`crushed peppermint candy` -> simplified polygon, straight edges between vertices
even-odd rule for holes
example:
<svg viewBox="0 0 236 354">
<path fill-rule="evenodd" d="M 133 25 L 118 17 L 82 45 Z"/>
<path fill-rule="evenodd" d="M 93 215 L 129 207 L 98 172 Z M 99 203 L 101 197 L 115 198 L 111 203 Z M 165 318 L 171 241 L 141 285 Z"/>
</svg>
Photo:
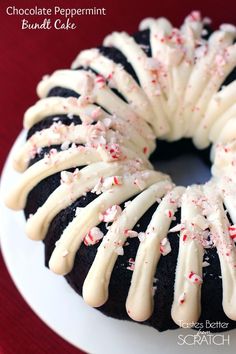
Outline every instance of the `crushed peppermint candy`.
<svg viewBox="0 0 236 354">
<path fill-rule="evenodd" d="M 112 188 L 112 186 L 117 185 L 122 185 L 123 183 L 123 177 L 121 176 L 113 176 L 109 177 L 105 177 L 107 178 L 101 177 L 100 177 L 98 181 L 95 185 L 93 189 L 90 191 L 93 193 L 100 194 Z"/>
<path fill-rule="evenodd" d="M 93 189 L 92 188 L 91 193 L 100 194 L 103 192 L 103 186 L 104 178 L 102 177 L 100 177 L 98 181 L 95 185 Z"/>
<path fill-rule="evenodd" d="M 105 137 L 101 134 L 97 134 L 96 136 L 96 134 L 93 136 L 91 136 L 90 140 L 87 141 L 86 146 L 90 146 L 95 148 L 99 146 L 99 145 L 102 146 L 106 144 L 106 142 L 107 142 Z"/>
<path fill-rule="evenodd" d="M 138 238 L 140 242 L 144 242 L 146 238 L 146 233 L 142 232 L 141 231 L 138 235 Z"/>
<path fill-rule="evenodd" d="M 139 235 L 137 231 L 133 230 L 132 230 L 126 229 L 128 230 L 124 230 L 126 231 L 124 232 L 127 237 L 132 238 L 138 237 L 138 235 Z"/>
<path fill-rule="evenodd" d="M 41 147 L 37 147 L 37 151 L 36 149 L 37 154 L 41 154 L 41 153 L 43 149 Z"/>
<path fill-rule="evenodd" d="M 69 119 L 73 119 L 74 117 L 72 113 L 68 113 L 67 116 Z"/>
<path fill-rule="evenodd" d="M 100 116 L 102 112 L 101 107 L 98 107 L 94 109 L 91 114 L 91 118 L 95 120 Z"/>
<path fill-rule="evenodd" d="M 76 168 L 73 172 L 73 177 L 76 178 L 79 176 L 79 168 Z"/>
<path fill-rule="evenodd" d="M 84 208 L 82 207 L 77 207 L 75 211 L 75 216 L 78 216 Z"/>
<path fill-rule="evenodd" d="M 53 148 L 48 152 L 50 153 L 46 154 L 45 155 L 45 164 L 50 163 L 54 163 L 56 162 L 56 158 L 58 154 L 58 153 L 57 149 Z"/>
<path fill-rule="evenodd" d="M 102 231 L 97 227 L 93 227 L 86 235 L 84 238 L 84 244 L 87 246 L 95 245 L 97 243 L 102 239 L 104 235 Z"/>
<path fill-rule="evenodd" d="M 201 36 L 206 36 L 208 34 L 208 30 L 205 28 L 203 28 L 201 34 L 203 35 Z"/>
<path fill-rule="evenodd" d="M 203 281 L 200 275 L 197 274 L 192 271 L 191 270 L 187 276 L 187 278 L 191 283 L 198 284 L 202 284 Z"/>
<path fill-rule="evenodd" d="M 141 191 L 145 189 L 146 185 L 146 182 L 140 178 L 135 178 L 134 183 L 134 185 L 138 185 L 137 186 Z"/>
<path fill-rule="evenodd" d="M 131 203 L 131 201 L 128 201 L 124 203 L 124 208 L 127 208 Z"/>
<path fill-rule="evenodd" d="M 211 264 L 209 262 L 205 261 L 203 261 L 202 266 L 203 267 L 207 267 Z"/>
<path fill-rule="evenodd" d="M 209 228 L 209 223 L 205 217 L 201 215 L 198 215 L 194 217 L 192 221 L 193 223 L 194 224 L 200 228 L 200 229 L 205 230 L 208 228 Z"/>
<path fill-rule="evenodd" d="M 107 118 L 104 118 L 102 122 L 103 122 L 103 123 L 106 128 L 110 128 L 112 124 L 112 120 L 110 118 L 106 117 Z"/>
<path fill-rule="evenodd" d="M 157 288 L 157 286 L 153 286 L 152 289 L 152 296 L 154 296 L 156 292 Z"/>
<path fill-rule="evenodd" d="M 65 249 L 62 254 L 62 257 L 66 257 L 69 253 L 70 252 L 66 249 Z"/>
<path fill-rule="evenodd" d="M 146 145 L 143 149 L 143 153 L 146 154 L 148 153 L 148 147 Z"/>
<path fill-rule="evenodd" d="M 201 15 L 199 11 L 194 10 L 194 11 L 191 12 L 189 16 L 188 14 L 187 20 L 191 21 L 195 21 L 197 22 L 201 21 Z"/>
<path fill-rule="evenodd" d="M 166 237 L 161 241 L 160 246 L 160 253 L 164 256 L 165 256 L 171 252 L 171 246 L 169 241 Z"/>
<path fill-rule="evenodd" d="M 123 177 L 121 176 L 113 176 L 113 184 L 116 185 L 122 185 L 123 181 Z"/>
<path fill-rule="evenodd" d="M 130 264 L 127 266 L 127 270 L 134 271 L 135 265 L 135 260 L 133 258 L 129 258 L 128 263 Z"/>
<path fill-rule="evenodd" d="M 122 158 L 122 152 L 119 144 L 113 143 L 109 143 L 111 144 L 106 144 L 105 146 L 105 150 L 106 152 L 112 160 L 117 160 Z"/>
<path fill-rule="evenodd" d="M 77 149 L 77 146 L 74 142 L 71 146 L 72 149 Z M 84 148 L 82 147 L 84 146 L 79 146 L 80 149 Z"/>
<path fill-rule="evenodd" d="M 121 256 L 125 255 L 124 254 L 124 250 L 122 246 L 118 246 L 120 247 L 115 248 L 114 252 L 115 250 L 115 254 L 116 253 Z"/>
<path fill-rule="evenodd" d="M 180 231 L 184 229 L 184 228 L 183 224 L 180 223 L 176 225 L 170 229 L 169 228 L 169 233 L 179 232 Z"/>
<path fill-rule="evenodd" d="M 104 190 L 108 190 L 109 189 L 114 185 L 122 185 L 123 181 L 123 177 L 121 176 L 111 176 L 113 177 L 108 177 L 104 179 L 103 186 Z"/>
<path fill-rule="evenodd" d="M 32 141 L 31 143 L 31 148 L 29 152 L 29 156 L 31 159 L 35 157 L 37 155 L 35 154 L 39 154 L 42 152 L 38 150 L 40 149 L 35 145 L 37 144 L 32 144 Z M 33 137 L 29 138 L 32 139 L 32 138 Z"/>
<path fill-rule="evenodd" d="M 172 218 L 173 216 L 173 212 L 171 210 L 167 209 L 166 211 L 165 209 L 165 214 L 168 218 Z"/>
<path fill-rule="evenodd" d="M 107 209 L 101 216 L 101 221 L 106 222 L 112 222 L 114 221 L 121 215 L 122 211 L 121 207 L 118 205 L 113 205 L 113 206 Z"/>
<path fill-rule="evenodd" d="M 229 229 L 228 227 L 230 237 L 235 243 L 236 241 L 236 225 L 231 225 L 233 226 L 229 226 Z"/>
<path fill-rule="evenodd" d="M 101 75 L 97 75 L 95 79 L 95 81 L 98 85 L 99 88 L 103 88 L 106 84 L 106 82 L 105 78 Z"/>
<path fill-rule="evenodd" d="M 183 304 L 185 302 L 186 298 L 186 294 L 184 291 L 179 297 L 178 302 L 180 303 L 178 304 Z"/>
<path fill-rule="evenodd" d="M 62 171 L 61 174 L 61 184 L 69 184 L 73 182 L 74 177 L 73 173 L 66 171 Z"/>
<path fill-rule="evenodd" d="M 68 150 L 71 143 L 70 141 L 64 141 L 61 145 L 61 150 L 63 151 Z"/>
</svg>

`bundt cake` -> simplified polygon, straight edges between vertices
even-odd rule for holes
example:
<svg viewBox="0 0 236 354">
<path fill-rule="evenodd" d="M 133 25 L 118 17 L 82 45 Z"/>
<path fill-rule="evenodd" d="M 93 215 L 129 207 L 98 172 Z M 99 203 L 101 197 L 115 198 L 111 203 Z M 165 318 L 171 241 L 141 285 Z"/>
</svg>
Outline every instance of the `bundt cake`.
<svg viewBox="0 0 236 354">
<path fill-rule="evenodd" d="M 26 216 L 26 233 L 32 240 L 42 240 L 45 244 L 45 264 L 54 272 L 65 276 L 68 282 L 84 299 L 86 303 L 115 318 L 138 321 L 162 331 L 201 323 L 203 328 L 213 331 L 236 328 L 236 88 L 236 59 L 236 27 L 226 23 L 213 32 L 208 19 L 201 19 L 200 12 L 194 11 L 184 21 L 179 30 L 164 18 L 148 18 L 142 21 L 138 32 L 131 36 L 124 32 L 115 32 L 105 38 L 102 46 L 79 53 L 70 70 L 59 70 L 43 78 L 36 89 L 40 100 L 27 110 L 24 117 L 24 128 L 28 131 L 27 140 L 14 156 L 14 168 L 22 173 L 17 184 L 7 193 L 6 206 L 16 210 L 23 209 Z M 175 156 L 187 149 L 195 149 L 204 160 L 212 163 L 212 177 L 207 183 L 188 186 L 176 186 L 168 175 L 154 170 L 152 161 Z M 225 327 L 215 326 L 220 323 L 228 323 Z"/>
</svg>

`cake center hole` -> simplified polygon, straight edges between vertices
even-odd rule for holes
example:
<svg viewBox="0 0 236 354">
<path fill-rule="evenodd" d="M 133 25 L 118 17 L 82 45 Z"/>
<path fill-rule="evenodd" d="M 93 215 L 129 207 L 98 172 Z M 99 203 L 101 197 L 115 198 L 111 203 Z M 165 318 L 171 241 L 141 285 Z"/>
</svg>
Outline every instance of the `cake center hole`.
<svg viewBox="0 0 236 354">
<path fill-rule="evenodd" d="M 187 186 L 193 184 L 201 184 L 206 182 L 210 179 L 211 175 L 210 169 L 211 165 L 209 158 L 210 149 L 202 150 L 197 150 L 192 143 L 191 139 L 184 139 L 173 143 L 169 143 L 162 141 L 157 141 L 157 148 L 151 157 L 151 161 L 155 169 L 162 172 L 170 175 L 174 183 L 177 185 Z"/>
</svg>

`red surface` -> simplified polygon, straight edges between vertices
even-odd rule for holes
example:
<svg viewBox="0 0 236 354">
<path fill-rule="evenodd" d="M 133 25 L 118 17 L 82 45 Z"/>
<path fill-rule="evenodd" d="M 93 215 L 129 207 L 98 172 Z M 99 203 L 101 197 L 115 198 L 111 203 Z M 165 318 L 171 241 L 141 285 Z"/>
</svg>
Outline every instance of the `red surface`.
<svg viewBox="0 0 236 354">
<path fill-rule="evenodd" d="M 162 1 L 150 0 L 141 0 L 133 2 L 126 0 L 72 0 L 30 1 L 18 0 L 12 1 L 0 0 L 0 51 L 1 55 L 0 64 L 1 81 L 0 128 L 0 170 L 10 148 L 21 129 L 23 112 L 36 101 L 35 87 L 37 83 L 44 74 L 50 73 L 56 69 L 68 67 L 79 50 L 95 46 L 100 43 L 105 35 L 114 30 L 125 30 L 130 32 L 135 31 L 140 20 L 144 17 L 151 16 L 156 17 L 160 15 L 168 17 L 175 25 L 180 25 L 182 20 L 194 7 L 201 10 L 204 16 L 208 16 L 213 19 L 214 27 L 223 22 L 235 22 L 235 12 L 236 8 L 235 1 L 201 0 L 194 3 L 188 0 L 166 0 Z M 20 296 L 9 277 L 1 258 L 0 261 L 0 354 L 68 353 L 81 353 L 56 335 L 36 317 Z M 21 30 L 21 22 L 22 16 L 6 16 L 6 7 L 14 5 L 19 8 L 33 7 L 38 4 L 42 7 L 60 6 L 65 8 L 98 6 L 106 8 L 106 16 L 90 16 L 76 17 L 75 22 L 80 26 L 74 30 Z M 31 21 L 42 21 L 44 17 L 35 17 L 31 16 L 27 19 Z"/>
</svg>

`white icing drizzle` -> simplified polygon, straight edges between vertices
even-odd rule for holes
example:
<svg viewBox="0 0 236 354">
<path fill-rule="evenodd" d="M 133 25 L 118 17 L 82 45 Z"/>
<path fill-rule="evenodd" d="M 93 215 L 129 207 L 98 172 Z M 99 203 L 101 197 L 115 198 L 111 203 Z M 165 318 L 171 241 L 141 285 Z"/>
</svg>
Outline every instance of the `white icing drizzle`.
<svg viewBox="0 0 236 354">
<path fill-rule="evenodd" d="M 100 223 L 100 215 L 104 213 L 108 208 L 115 204 L 119 204 L 123 202 L 139 192 L 140 192 L 140 187 L 135 182 L 134 175 L 127 177 L 125 175 L 122 186 L 114 186 L 109 190 L 103 193 L 84 208 L 79 215 L 75 217 L 65 229 L 56 246 L 52 254 L 49 263 L 49 268 L 58 274 L 66 274 L 72 270 L 75 255 L 80 246 L 83 239 L 90 229 Z M 146 175 L 144 175 L 145 171 L 139 173 L 140 177 L 145 176 L 143 189 L 158 181 L 165 179 L 165 175 L 154 171 L 146 171 Z M 65 249 L 69 251 L 68 257 L 63 257 L 63 253 Z"/>
<path fill-rule="evenodd" d="M 154 304 L 152 291 L 155 272 L 160 256 L 160 246 L 161 242 L 167 235 L 170 225 L 180 201 L 180 198 L 185 189 L 182 187 L 176 187 L 164 197 L 154 213 L 146 231 L 146 236 L 143 242 L 140 243 L 135 260 L 135 266 L 126 303 L 127 314 L 136 321 L 145 321 L 150 317 L 153 311 Z M 169 216 L 165 216 L 165 211 L 169 210 Z"/>
<path fill-rule="evenodd" d="M 121 117 L 125 121 L 129 123 L 133 123 L 137 130 L 139 127 L 140 136 L 145 136 L 150 139 L 154 139 L 155 136 L 150 128 L 142 118 L 135 114 L 135 113 L 131 106 L 125 102 L 114 93 L 112 91 L 106 84 L 104 80 L 100 81 L 100 77 L 97 77 L 91 72 L 80 70 L 57 70 L 52 75 L 45 78 L 38 84 L 37 91 L 40 98 L 45 97 L 52 88 L 56 86 L 61 86 L 73 90 L 82 96 L 78 99 L 72 98 L 74 104 L 83 105 L 87 106 L 88 103 L 94 102 L 116 116 Z"/>
<path fill-rule="evenodd" d="M 229 107 L 233 105 L 236 100 L 236 81 L 234 81 L 223 88 L 213 96 L 209 103 L 207 110 L 196 131 L 193 136 L 193 140 L 196 146 L 200 148 L 205 148 L 210 144 L 209 136 L 209 132 L 211 128 L 217 120 Z"/>
<path fill-rule="evenodd" d="M 236 248 L 232 238 L 230 237 L 229 228 L 229 222 L 226 216 L 223 206 L 223 201 L 220 196 L 216 189 L 215 185 L 210 182 L 204 186 L 205 194 L 207 198 L 208 207 L 206 212 L 208 220 L 210 224 L 210 228 L 213 241 L 215 246 L 216 246 L 220 262 L 222 276 L 223 296 L 223 300 L 222 305 L 225 313 L 231 320 L 236 320 Z"/>
<path fill-rule="evenodd" d="M 168 116 L 169 120 L 171 120 L 171 131 L 166 135 L 166 139 L 175 140 L 179 138 L 183 135 L 183 126 L 184 122 L 183 117 L 183 94 L 186 88 L 187 82 L 193 66 L 193 61 L 195 45 L 195 32 L 192 27 L 193 22 L 184 25 L 180 31 L 172 27 L 169 22 L 165 19 L 160 18 L 150 24 L 151 35 L 150 38 L 153 56 L 159 63 L 158 77 L 161 82 L 161 86 L 165 91 L 167 99 L 166 103 Z"/>
<path fill-rule="evenodd" d="M 79 144 L 84 144 L 97 149 L 99 145 L 104 148 L 107 144 L 119 144 L 131 151 L 126 153 L 127 157 L 134 158 L 136 154 L 140 158 L 145 160 L 146 156 L 143 152 L 144 147 L 149 146 L 148 141 L 144 141 L 144 139 L 134 140 L 137 136 L 134 130 L 129 132 L 129 137 L 125 135 L 121 135 L 118 131 L 114 131 L 108 128 L 100 121 L 94 125 L 82 125 L 84 124 L 76 125 L 72 124 L 69 126 L 59 123 L 55 123 L 48 128 L 37 132 L 27 140 L 24 146 L 14 155 L 14 168 L 18 171 L 23 172 L 27 167 L 28 161 L 36 155 L 40 148 L 53 145 L 61 145 L 65 142 Z M 132 150 L 134 154 L 131 153 Z"/>
<path fill-rule="evenodd" d="M 200 304 L 204 247 L 216 246 L 219 257 L 222 272 L 223 292 L 223 309 L 229 318 L 236 320 L 236 252 L 234 243 L 236 238 L 236 186 L 236 132 L 236 81 L 218 91 L 227 76 L 236 64 L 235 26 L 224 24 L 205 41 L 201 37 L 203 22 L 199 12 L 194 11 L 185 20 L 180 29 L 174 28 L 166 18 L 148 18 L 141 22 L 140 29 L 150 29 L 150 42 L 152 57 L 148 57 L 139 44 L 125 32 L 112 34 L 103 41 L 105 45 L 115 47 L 123 53 L 137 75 L 140 84 L 120 65 L 107 58 L 96 49 L 80 52 L 71 67 L 85 66 L 88 70 L 59 70 L 44 78 L 39 84 L 37 90 L 40 100 L 26 111 L 24 118 L 24 128 L 29 129 L 48 116 L 67 115 L 69 119 L 77 115 L 83 124 L 67 126 L 59 122 L 34 134 L 16 154 L 14 160 L 15 168 L 23 173 L 17 185 L 7 192 L 6 205 L 15 210 L 23 209 L 30 191 L 42 180 L 61 171 L 61 184 L 27 221 L 26 232 L 31 239 L 42 240 L 46 235 L 50 224 L 58 213 L 89 192 L 96 193 L 98 197 L 83 208 L 77 208 L 74 218 L 64 230 L 57 243 L 50 260 L 50 269 L 59 274 L 67 274 L 72 269 L 76 253 L 83 241 L 88 245 L 92 245 L 102 239 L 98 252 L 86 278 L 83 288 L 83 295 L 87 303 L 95 307 L 103 305 L 108 297 L 109 280 L 117 257 L 125 252 L 123 245 L 128 237 L 139 237 L 140 243 L 135 261 L 130 259 L 130 268 L 133 274 L 126 305 L 129 316 L 139 322 L 149 318 L 153 311 L 153 279 L 160 255 L 160 247 L 165 247 L 163 255 L 171 251 L 167 237 L 168 232 L 180 231 L 179 252 L 175 276 L 174 299 L 171 313 L 174 321 L 181 326 L 187 323 L 191 325 L 198 320 L 201 308 Z M 183 137 L 192 137 L 195 145 L 202 149 L 213 143 L 211 157 L 213 162 L 211 182 L 204 186 L 176 187 L 170 182 L 169 177 L 153 170 L 148 158 L 155 147 L 155 137 L 161 137 L 167 140 L 177 140 Z M 146 231 L 139 234 L 132 229 L 148 208 L 156 202 L 160 202 Z M 75 91 L 81 97 L 46 97 L 50 90 L 57 86 Z M 62 151 L 50 150 L 49 154 L 33 165 L 27 168 L 28 163 L 42 148 L 60 144 Z M 178 206 L 182 206 L 181 223 L 168 230 Z M 112 223 L 105 237 L 98 227 L 100 222 L 108 220 Z M 224 203 L 234 224 L 230 226 L 223 207 Z M 112 92 L 113 87 L 125 98 L 126 102 Z M 119 205 L 135 195 L 133 200 L 126 203 L 123 211 Z M 78 167 L 87 165 L 79 171 Z M 65 171 L 75 168 L 74 172 Z M 99 73 L 94 74 L 89 68 Z"/>
<path fill-rule="evenodd" d="M 212 175 L 216 177 L 220 177 L 220 178 L 224 176 L 229 177 L 231 177 L 234 183 L 235 183 L 236 179 L 235 180 L 236 174 L 235 168 L 236 164 L 236 140 L 234 140 L 226 144 L 219 143 L 215 145 L 213 150 L 211 156 L 213 163 L 211 170 L 212 171 Z"/>
<path fill-rule="evenodd" d="M 73 70 L 81 65 L 85 67 L 89 67 L 98 72 L 104 77 L 104 80 L 108 81 L 108 85 L 113 88 L 116 88 L 125 98 L 129 103 L 137 115 L 141 116 L 147 121 L 151 123 L 155 120 L 154 112 L 153 112 L 149 102 L 144 92 L 130 74 L 127 73 L 122 66 L 122 65 L 114 63 L 113 61 L 100 54 L 98 49 L 92 49 L 83 51 L 79 54 L 72 65 Z"/>
<path fill-rule="evenodd" d="M 226 144 L 227 142 L 231 142 L 235 140 L 236 138 L 236 114 L 235 117 L 229 119 L 226 123 L 222 128 L 217 139 L 217 143 Z M 214 146 L 215 148 L 215 145 Z"/>
<path fill-rule="evenodd" d="M 226 123 L 232 118 L 236 118 L 236 104 L 233 105 L 221 115 L 212 127 L 209 134 L 209 138 L 211 142 L 219 142 L 219 136 L 221 133 Z M 228 138 L 225 142 L 229 142 Z"/>
<path fill-rule="evenodd" d="M 88 103 L 84 102 L 80 99 L 73 97 L 66 98 L 62 97 L 46 97 L 37 101 L 35 105 L 30 107 L 25 113 L 24 118 L 24 128 L 29 129 L 34 125 L 48 116 L 53 115 L 67 114 L 79 116 L 82 121 L 87 120 L 88 117 L 92 120 L 94 114 L 98 109 L 98 107 L 88 102 Z M 97 118 L 102 119 L 106 117 L 107 113 L 100 107 L 97 113 Z"/>
<path fill-rule="evenodd" d="M 186 227 L 180 232 L 179 251 L 176 269 L 174 293 L 174 299 L 171 312 L 172 318 L 180 327 L 188 325 L 191 326 L 197 321 L 200 315 L 201 307 L 200 301 L 201 293 L 201 282 L 197 281 L 193 284 L 192 280 L 201 279 L 202 275 L 203 249 L 202 243 L 203 231 L 197 224 L 193 223 L 193 219 L 198 215 L 202 213 L 199 203 L 203 195 L 200 186 L 193 186 L 188 187 L 182 198 L 181 223 Z M 182 302 L 179 300 L 182 296 L 183 293 L 185 295 L 186 301 Z M 195 273 L 198 277 L 194 277 Z"/>
<path fill-rule="evenodd" d="M 96 76 L 92 73 L 87 71 L 79 70 L 59 70 L 54 72 L 51 76 L 45 78 L 38 84 L 37 91 L 40 98 L 45 97 L 52 88 L 56 86 L 61 86 L 73 90 L 83 96 L 87 97 L 87 102 L 94 102 L 103 107 L 111 113 L 121 117 L 127 121 L 137 121 L 137 117 L 134 112 L 128 104 L 121 99 L 114 93 L 111 90 L 104 82 L 102 86 L 96 79 Z"/>
<path fill-rule="evenodd" d="M 141 48 L 134 40 L 134 39 L 124 32 L 120 33 L 114 32 L 114 33 L 106 37 L 104 41 L 104 45 L 109 46 L 114 46 L 123 52 L 129 62 L 130 62 L 139 78 L 142 87 L 148 97 L 153 109 L 155 113 L 156 118 L 154 122 L 152 122 L 155 132 L 158 137 L 166 134 L 169 130 L 169 126 L 166 114 L 163 108 L 162 98 L 162 94 L 161 90 L 158 86 L 157 78 L 147 66 L 148 58 Z"/>
<path fill-rule="evenodd" d="M 51 175 L 63 170 L 75 167 L 86 165 L 100 161 L 113 161 L 118 160 L 109 151 L 101 147 L 97 149 L 80 146 L 74 146 L 65 151 L 57 152 L 51 149 L 51 153 L 27 169 L 21 177 L 19 182 L 8 194 L 5 199 L 6 205 L 14 210 L 18 210 L 24 208 L 28 193 L 42 180 Z M 125 153 L 125 155 L 130 154 L 130 150 L 126 151 L 121 148 Z"/>
<path fill-rule="evenodd" d="M 123 245 L 127 238 L 127 234 L 126 230 L 132 229 L 136 223 L 145 212 L 156 200 L 158 198 L 162 197 L 172 186 L 167 182 L 161 182 L 154 184 L 140 194 L 126 207 L 121 215 L 112 225 L 109 231 L 104 237 L 102 242 L 98 249 L 97 254 L 84 282 L 83 289 L 83 297 L 86 303 L 92 306 L 97 307 L 105 303 L 108 297 L 108 287 L 111 274 L 118 255 L 116 252 L 116 248 Z"/>
<path fill-rule="evenodd" d="M 47 97 L 40 100 L 26 111 L 24 118 L 24 124 L 25 128 L 30 129 L 33 125 L 42 120 L 46 116 L 63 114 L 78 115 L 84 124 L 88 125 L 95 121 L 101 121 L 107 124 L 112 128 L 124 135 L 125 134 L 134 142 L 141 145 L 142 144 L 148 146 L 150 153 L 154 150 L 155 146 L 154 141 L 155 136 L 153 134 L 149 126 L 142 120 L 136 117 L 134 121 L 129 121 L 121 117 L 116 116 L 112 116 L 104 111 L 101 107 L 89 103 L 82 96 L 78 99 L 74 97 L 65 98 L 61 97 Z"/>
<path fill-rule="evenodd" d="M 199 12 L 195 14 L 188 16 L 180 30 L 173 28 L 168 20 L 161 18 L 156 20 L 149 19 L 141 24 L 141 28 L 150 28 L 150 40 L 152 52 L 152 59 L 148 58 L 150 67 L 153 75 L 154 71 L 160 85 L 160 95 L 162 99 L 163 108 L 167 115 L 168 119 L 171 123 L 169 131 L 164 135 L 167 140 L 176 140 L 184 136 L 193 136 L 198 126 L 205 119 L 204 114 L 212 97 L 218 89 L 220 85 L 229 72 L 234 68 L 235 64 L 236 46 L 231 44 L 235 38 L 235 33 L 224 26 L 210 37 L 208 46 L 201 38 L 202 24 Z M 136 58 L 142 58 L 144 54 L 139 57 L 132 47 L 132 57 L 127 48 L 127 35 L 123 33 L 119 34 L 115 33 L 107 39 L 106 43 L 114 45 L 123 52 L 126 56 L 130 55 L 130 61 L 136 70 L 135 62 Z M 139 65 L 136 72 L 142 84 L 141 78 L 146 74 L 145 70 L 145 65 Z"/>
<path fill-rule="evenodd" d="M 74 175 L 70 183 L 63 183 L 51 194 L 43 205 L 38 209 L 36 213 L 27 220 L 26 229 L 26 233 L 31 239 L 38 240 L 44 239 L 50 224 L 53 219 L 59 212 L 67 207 L 88 191 L 92 190 L 99 181 L 109 176 L 113 176 L 122 175 L 127 167 L 120 163 L 113 163 L 113 164 L 102 162 L 97 162 L 84 168 Z"/>
<path fill-rule="evenodd" d="M 233 40 L 232 35 L 230 38 L 230 42 L 226 32 L 219 31 L 212 34 L 209 40 L 209 46 L 206 54 L 196 62 L 188 83 L 188 89 L 186 92 L 184 116 L 191 122 L 188 127 L 187 136 L 191 137 L 192 136 L 197 125 L 202 118 L 212 97 L 218 90 L 221 84 L 236 64 L 236 46 L 234 45 L 228 46 Z M 191 115 L 191 121 L 189 118 Z"/>
</svg>

